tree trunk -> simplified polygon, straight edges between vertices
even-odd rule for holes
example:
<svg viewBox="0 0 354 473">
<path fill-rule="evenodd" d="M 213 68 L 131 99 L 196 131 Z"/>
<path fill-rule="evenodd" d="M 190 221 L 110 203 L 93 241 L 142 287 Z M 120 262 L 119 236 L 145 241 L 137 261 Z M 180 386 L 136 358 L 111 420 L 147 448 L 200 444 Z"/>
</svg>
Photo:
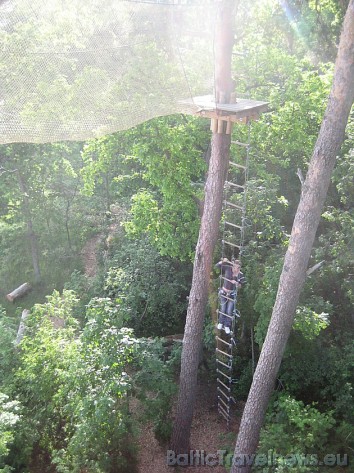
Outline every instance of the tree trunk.
<svg viewBox="0 0 354 473">
<path fill-rule="evenodd" d="M 333 168 L 344 137 L 346 125 L 354 97 L 354 0 L 350 0 L 344 23 L 335 67 L 333 84 L 328 104 L 308 171 L 293 226 L 289 245 L 285 258 L 274 308 L 272 316 L 242 418 L 234 454 L 234 463 L 230 473 L 247 473 L 251 471 L 251 465 L 246 465 L 248 456 L 254 454 L 258 445 L 260 432 L 269 400 L 272 392 L 285 347 L 290 333 L 299 296 L 306 277 L 306 269 L 328 189 Z"/>
<path fill-rule="evenodd" d="M 219 222 L 221 217 L 223 189 L 228 167 L 231 136 L 224 133 L 213 133 L 212 140 L 212 147 L 208 173 L 205 188 L 205 201 L 198 241 L 195 255 L 193 275 L 183 342 L 178 403 L 171 441 L 171 449 L 177 454 L 189 452 L 190 434 L 197 388 L 197 374 L 204 318 L 208 295 L 208 289 L 214 248 L 218 238 Z M 215 50 L 216 61 L 215 80 L 215 94 L 219 99 L 223 97 L 227 102 L 230 97 L 233 87 L 231 76 L 231 61 L 234 38 L 233 33 L 233 22 L 236 0 L 222 0 L 219 5 L 217 24 Z"/>
<path fill-rule="evenodd" d="M 37 242 L 37 237 L 33 229 L 33 225 L 31 215 L 30 207 L 30 203 L 27 191 L 26 184 L 21 173 L 17 171 L 18 180 L 20 189 L 23 197 L 23 210 L 24 216 L 27 226 L 27 235 L 29 240 L 31 251 L 32 260 L 34 275 L 35 282 L 37 283 L 41 281 L 41 275 L 39 261 Z"/>
<path fill-rule="evenodd" d="M 29 316 L 30 312 L 28 309 L 24 309 L 22 312 L 21 319 L 18 330 L 17 335 L 15 342 L 15 345 L 18 345 L 21 341 L 24 335 L 26 326 L 25 325 L 25 321 L 28 316 Z"/>
<path fill-rule="evenodd" d="M 70 238 L 69 221 L 69 215 L 71 203 L 70 201 L 67 201 L 66 205 L 65 218 L 65 226 L 67 237 L 68 244 L 70 252 L 72 250 L 71 237 Z"/>
</svg>

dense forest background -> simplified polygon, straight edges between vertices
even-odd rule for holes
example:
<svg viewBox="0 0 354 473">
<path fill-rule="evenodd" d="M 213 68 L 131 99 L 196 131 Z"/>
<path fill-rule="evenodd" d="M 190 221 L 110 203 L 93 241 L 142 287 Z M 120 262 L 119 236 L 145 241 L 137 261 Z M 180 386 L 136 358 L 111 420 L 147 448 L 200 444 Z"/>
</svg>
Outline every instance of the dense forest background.
<svg viewBox="0 0 354 473">
<path fill-rule="evenodd" d="M 166 443 L 171 432 L 171 412 L 181 349 L 177 346 L 167 352 L 165 336 L 183 333 L 183 329 L 210 149 L 209 121 L 184 115 L 175 115 L 151 120 L 132 129 L 86 142 L 64 142 L 49 144 L 13 144 L 0 146 L 0 472 L 32 472 L 39 461 L 43 472 L 134 472 L 136 467 L 135 439 L 140 425 L 153 421 L 157 439 Z M 321 123 L 331 83 L 336 47 L 347 2 L 338 0 L 314 1 L 293 0 L 286 2 L 257 2 L 239 7 L 233 66 L 237 95 L 270 101 L 270 111 L 250 127 L 239 125 L 234 132 L 235 139 L 246 143 L 250 131 L 251 145 L 247 208 L 246 250 L 242 267 L 248 281 L 240 298 L 234 371 L 238 380 L 233 393 L 236 399 L 245 401 L 252 378 L 252 370 L 265 336 L 276 294 L 280 271 L 301 189 L 300 173 L 305 175 Z M 354 453 L 354 396 L 353 291 L 354 114 L 351 115 L 312 255 L 313 264 L 323 262 L 307 279 L 262 435 L 258 452 L 297 453 Z M 214 337 L 217 273 L 211 276 L 210 302 L 204 330 L 201 370 L 211 381 L 215 376 Z M 26 281 L 34 288 L 23 298 L 11 303 L 6 300 L 7 293 Z M 25 335 L 19 346 L 14 344 L 23 309 L 30 309 Z M 313 465 L 290 468 L 280 464 L 257 470 L 266 472 L 315 471 Z M 139 400 L 141 409 L 132 410 L 132 400 Z M 220 245 L 215 252 L 215 263 L 220 257 Z M 241 159 L 236 149 L 233 160 Z"/>
</svg>

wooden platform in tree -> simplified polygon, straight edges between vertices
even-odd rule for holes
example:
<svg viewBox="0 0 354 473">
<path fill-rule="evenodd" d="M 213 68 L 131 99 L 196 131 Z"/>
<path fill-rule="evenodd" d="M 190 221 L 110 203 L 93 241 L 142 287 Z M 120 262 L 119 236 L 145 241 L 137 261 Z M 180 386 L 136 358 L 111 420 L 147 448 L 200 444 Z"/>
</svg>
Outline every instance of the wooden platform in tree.
<svg viewBox="0 0 354 473">
<path fill-rule="evenodd" d="M 214 120 L 214 129 L 216 125 L 215 121 L 234 123 L 246 123 L 252 120 L 257 120 L 261 113 L 268 111 L 268 102 L 240 98 L 234 99 L 235 103 L 216 103 L 213 95 L 208 95 L 204 96 L 198 96 L 191 99 L 182 101 L 185 113 L 201 116 L 212 120 L 212 128 Z"/>
</svg>

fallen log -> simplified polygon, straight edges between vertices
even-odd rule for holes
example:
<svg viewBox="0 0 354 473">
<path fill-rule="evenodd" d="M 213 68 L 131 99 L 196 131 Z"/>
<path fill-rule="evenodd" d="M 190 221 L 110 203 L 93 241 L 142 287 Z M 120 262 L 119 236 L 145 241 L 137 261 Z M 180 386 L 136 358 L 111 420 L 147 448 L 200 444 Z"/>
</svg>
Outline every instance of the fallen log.
<svg viewBox="0 0 354 473">
<path fill-rule="evenodd" d="M 15 345 L 18 345 L 21 341 L 24 335 L 25 329 L 26 328 L 25 324 L 25 320 L 28 316 L 30 313 L 31 312 L 27 309 L 24 309 L 22 312 L 21 319 L 18 330 L 16 339 L 15 341 Z"/>
<path fill-rule="evenodd" d="M 8 301 L 13 302 L 17 299 L 23 296 L 29 292 L 32 288 L 30 284 L 26 282 L 7 295 L 6 297 Z"/>
</svg>

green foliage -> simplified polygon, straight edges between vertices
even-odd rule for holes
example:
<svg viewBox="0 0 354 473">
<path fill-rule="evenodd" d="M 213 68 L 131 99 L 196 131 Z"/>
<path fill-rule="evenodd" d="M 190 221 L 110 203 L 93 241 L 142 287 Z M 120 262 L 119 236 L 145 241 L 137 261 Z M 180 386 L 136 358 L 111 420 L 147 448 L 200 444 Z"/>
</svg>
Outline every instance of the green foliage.
<svg viewBox="0 0 354 473">
<path fill-rule="evenodd" d="M 3 249 L 4 261 L 0 271 L 0 281 L 9 290 L 19 285 L 19 276 L 31 282 L 34 278 L 32 263 L 36 260 L 40 270 L 42 281 L 50 293 L 54 288 L 61 288 L 73 269 L 79 267 L 78 252 L 83 238 L 88 230 L 92 206 L 84 198 L 78 199 L 78 189 L 80 185 L 79 171 L 82 164 L 80 156 L 80 144 L 57 143 L 48 145 L 15 144 L 0 147 L 0 164 L 3 169 L 0 182 L 1 189 L 0 208 L 0 244 Z M 33 240 L 37 247 L 37 256 L 32 246 Z M 89 216 L 84 216 L 85 211 Z"/>
<path fill-rule="evenodd" d="M 247 219 L 246 236 L 252 237 L 256 237 L 257 241 L 265 242 L 280 243 L 284 241 L 286 236 L 284 232 L 284 228 L 281 224 L 281 218 L 284 214 L 287 207 L 288 203 L 284 196 L 278 196 L 278 185 L 277 178 L 272 179 L 268 177 L 267 180 L 263 179 L 250 179 L 248 185 L 247 214 Z"/>
<path fill-rule="evenodd" d="M 18 275 L 22 274 L 24 278 L 31 279 L 32 277 L 32 272 L 26 249 L 25 229 L 23 224 L 16 224 L 9 222 L 4 219 L 2 222 L 0 219 L 0 246 L 2 250 L 2 264 L 0 270 L 0 278 L 4 288 L 10 292 L 13 287 L 17 287 L 18 283 Z"/>
<path fill-rule="evenodd" d="M 318 336 L 322 330 L 329 326 L 329 314 L 332 310 L 331 304 L 327 303 L 320 297 L 312 297 L 308 302 L 306 306 L 301 305 L 297 307 L 293 327 L 293 329 L 300 332 L 303 336 L 305 338 L 312 340 Z M 322 309 L 321 313 L 315 312 L 320 309 Z"/>
<path fill-rule="evenodd" d="M 67 373 L 66 397 L 70 400 L 64 408 L 70 422 L 65 429 L 69 438 L 66 447 L 55 451 L 53 456 L 59 472 L 78 472 L 85 468 L 93 472 L 108 471 L 126 471 L 129 462 L 133 462 L 134 452 L 132 422 L 129 416 L 127 395 L 131 387 L 130 378 L 126 371 L 127 365 L 131 362 L 135 343 L 130 330 L 119 327 L 118 309 L 107 299 L 93 299 L 89 305 L 87 311 L 87 323 L 80 338 L 78 357 L 72 361 Z"/>
<path fill-rule="evenodd" d="M 203 181 L 205 170 L 205 164 L 202 157 L 208 146 L 208 139 L 203 121 L 187 117 L 172 116 L 155 119 L 134 129 L 91 141 L 84 147 L 83 158 L 85 164 L 82 173 L 84 180 L 83 192 L 89 195 L 94 192 L 102 197 L 108 210 L 111 203 L 117 198 L 122 202 L 126 203 L 132 198 L 130 217 L 125 223 L 126 231 L 133 237 L 139 237 L 146 232 L 151 242 L 162 254 L 189 260 L 193 252 L 199 226 L 198 207 L 201 196 L 195 185 Z"/>
<path fill-rule="evenodd" d="M 353 385 L 354 364 L 352 343 L 348 340 L 343 346 L 329 345 L 328 335 L 326 331 L 313 340 L 305 338 L 297 332 L 292 333 L 284 356 L 279 375 L 280 384 L 293 395 L 307 403 L 317 400 L 321 409 L 333 410 L 337 423 L 352 423 L 354 418 L 353 401 L 354 392 Z"/>
<path fill-rule="evenodd" d="M 130 131 L 117 133 L 97 139 L 88 141 L 83 148 L 82 156 L 84 164 L 81 173 L 83 180 L 82 194 L 100 196 L 104 203 L 106 210 L 108 210 L 115 199 L 128 200 L 144 183 L 141 166 L 138 159 L 132 154 L 133 140 L 133 131 Z"/>
<path fill-rule="evenodd" d="M 322 402 L 329 408 L 333 408 L 337 418 L 350 424 L 354 424 L 354 347 L 351 339 L 348 339 L 346 343 L 342 346 L 333 346 L 328 350 L 321 389 Z"/>
<path fill-rule="evenodd" d="M 136 459 L 135 439 L 139 420 L 132 413 L 130 405 L 133 394 L 140 401 L 145 412 L 142 420 L 154 422 L 156 436 L 164 442 L 169 436 L 171 424 L 165 421 L 170 416 L 171 400 L 175 390 L 173 379 L 174 365 L 179 356 L 173 356 L 167 363 L 162 356 L 162 343 L 134 339 L 132 330 L 123 327 L 123 316 L 124 308 L 119 299 L 97 298 L 91 300 L 86 309 L 86 324 L 82 332 L 78 332 L 78 323 L 72 316 L 78 301 L 73 291 L 64 291 L 61 296 L 57 291 L 47 298 L 48 303 L 35 305 L 27 321 L 27 329 L 20 346 L 19 363 L 11 389 L 23 406 L 23 421 L 15 436 L 9 463 L 20 469 L 22 464 L 28 464 L 35 451 L 48 452 L 59 473 L 78 473 L 85 469 L 93 473 L 135 471 Z M 58 321 L 64 321 L 64 327 L 58 328 Z"/>
<path fill-rule="evenodd" d="M 206 130 L 202 122 L 192 118 L 172 116 L 168 118 L 158 119 L 138 127 L 136 131 L 136 143 L 132 150 L 143 169 L 143 177 L 150 185 L 150 189 L 141 189 L 133 198 L 133 203 L 131 211 L 131 219 L 124 225 L 129 234 L 136 237 L 146 232 L 153 243 L 162 255 L 169 255 L 183 260 L 191 259 L 193 253 L 199 227 L 199 214 L 198 201 L 202 197 L 193 183 L 201 182 L 204 176 L 205 166 L 202 156 L 207 148 L 207 139 Z"/>
<path fill-rule="evenodd" d="M 0 392 L 0 473 L 8 473 L 13 470 L 9 465 L 5 465 L 6 456 L 7 456 L 10 450 L 9 445 L 13 442 L 15 434 L 14 435 L 15 426 L 19 423 L 21 415 L 20 414 L 21 411 L 19 401 L 10 401 L 8 396 Z"/>
<path fill-rule="evenodd" d="M 236 382 L 233 388 L 233 391 L 236 399 L 240 399 L 246 401 L 253 379 L 252 362 L 248 356 L 238 356 L 236 355 L 233 360 L 233 375 L 237 381 Z"/>
<path fill-rule="evenodd" d="M 121 246 L 119 239 L 116 243 L 116 247 L 112 246 L 112 266 L 108 271 L 105 279 L 104 290 L 105 295 L 118 300 L 124 307 L 123 316 L 126 323 L 134 328 L 138 335 L 153 335 L 157 336 L 175 333 L 180 333 L 183 329 L 186 308 L 187 304 L 188 282 L 191 276 L 190 272 L 191 268 L 167 257 L 162 257 L 146 238 L 141 240 L 126 242 Z"/>
<path fill-rule="evenodd" d="M 62 394 L 67 382 L 66 373 L 71 364 L 78 354 L 78 347 L 75 339 L 77 322 L 71 317 L 71 310 L 77 300 L 71 291 L 65 291 L 62 296 L 58 292 L 54 292 L 52 296 L 48 296 L 48 302 L 42 305 L 38 304 L 32 309 L 31 314 L 26 321 L 28 326 L 20 346 L 21 350 L 18 368 L 15 373 L 15 383 L 14 390 L 24 407 L 24 415 L 25 419 L 23 428 L 18 434 L 16 443 L 21 445 L 21 454 L 17 460 L 28 461 L 25 456 L 30 454 L 32 448 L 36 445 L 45 450 L 51 451 L 55 445 L 64 441 L 64 434 L 61 429 L 66 417 L 63 409 Z M 54 328 L 59 318 L 65 322 L 65 328 Z"/>
<path fill-rule="evenodd" d="M 155 436 L 161 443 L 165 444 L 170 438 L 172 430 L 172 405 L 173 395 L 176 394 L 177 388 L 176 384 L 173 379 L 174 372 L 176 363 L 178 363 L 180 356 L 180 350 L 176 350 L 165 363 L 161 358 L 163 348 L 161 340 L 149 340 L 139 339 L 136 361 L 136 369 L 138 370 L 133 377 L 134 393 L 135 397 L 142 403 L 143 409 L 143 419 L 152 422 L 154 430 Z"/>
<path fill-rule="evenodd" d="M 11 376 L 11 372 L 14 367 L 16 363 L 16 359 L 14 347 L 14 343 L 16 336 L 17 325 L 14 318 L 7 317 L 4 309 L 0 305 L 0 381 L 2 388 L 6 383 L 7 378 Z"/>
<path fill-rule="evenodd" d="M 278 258 L 275 254 L 267 262 L 264 272 L 262 285 L 256 297 L 254 308 L 259 314 L 258 322 L 255 328 L 255 341 L 260 345 L 262 345 L 266 335 L 275 300 L 281 271 L 283 263 L 283 260 Z"/>
<path fill-rule="evenodd" d="M 18 436 L 18 441 L 25 440 L 51 453 L 59 471 L 80 471 L 81 466 L 89 466 L 90 471 L 109 471 L 124 464 L 132 451 L 125 445 L 129 435 L 130 421 L 127 412 L 126 392 L 129 387 L 125 366 L 131 359 L 133 340 L 127 331 L 117 329 L 114 316 L 116 312 L 109 300 L 93 301 L 87 312 L 88 322 L 80 339 L 75 329 L 77 324 L 70 314 L 77 300 L 72 292 L 65 290 L 62 296 L 56 293 L 49 297 L 47 304 L 35 306 L 28 323 L 28 331 L 21 344 L 21 353 L 20 366 L 16 373 L 16 390 L 25 407 L 26 424 Z M 57 316 L 65 321 L 65 328 L 55 329 L 52 323 Z M 36 434 L 31 438 L 26 431 L 31 426 Z"/>
<path fill-rule="evenodd" d="M 207 351 L 214 354 L 215 350 L 215 324 L 211 318 L 209 313 L 205 320 L 203 332 L 203 345 Z"/>
<path fill-rule="evenodd" d="M 266 473 L 272 472 L 283 473 L 292 471 L 301 472 L 314 472 L 314 466 L 300 465 L 295 466 L 292 464 L 288 463 L 286 458 L 289 454 L 294 455 L 298 454 L 301 455 L 311 454 L 315 452 L 320 455 L 326 451 L 325 448 L 328 441 L 328 436 L 330 429 L 334 426 L 335 422 L 332 412 L 324 413 L 318 411 L 314 406 L 306 405 L 301 401 L 297 401 L 288 394 L 285 393 L 278 396 L 273 405 L 273 410 L 267 417 L 266 423 L 261 433 L 260 444 L 258 453 L 268 454 L 269 451 L 280 456 L 275 465 L 260 470 Z"/>
</svg>

